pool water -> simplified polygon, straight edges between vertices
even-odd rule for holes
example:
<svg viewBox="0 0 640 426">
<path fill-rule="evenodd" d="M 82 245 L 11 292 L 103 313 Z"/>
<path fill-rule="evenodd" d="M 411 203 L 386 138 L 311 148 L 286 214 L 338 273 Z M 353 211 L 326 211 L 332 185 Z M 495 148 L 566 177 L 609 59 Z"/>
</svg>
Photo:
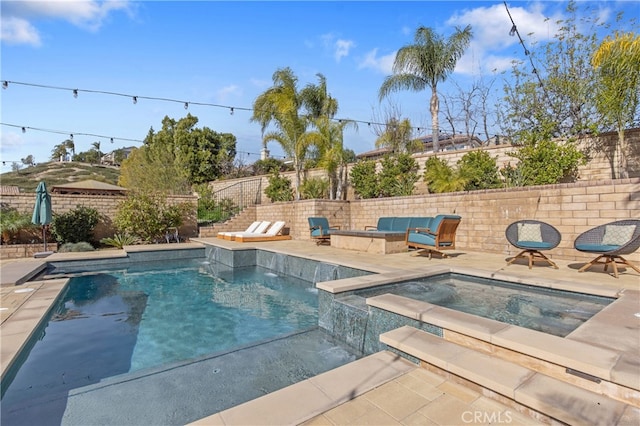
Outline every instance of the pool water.
<svg viewBox="0 0 640 426">
<path fill-rule="evenodd" d="M 170 262 L 148 263 L 142 272 L 133 268 L 72 277 L 66 292 L 54 308 L 47 324 L 39 332 L 39 336 L 9 386 L 3 381 L 2 416 L 8 419 L 12 407 L 28 406 L 31 413 L 40 398 L 50 404 L 57 393 L 62 400 L 70 390 L 98 383 L 118 375 L 156 369 L 205 356 L 316 328 L 318 323 L 318 295 L 313 283 L 288 276 L 279 276 L 267 269 L 259 267 L 237 268 L 216 276 L 208 263 L 201 258 Z M 357 359 L 351 354 L 338 354 L 340 364 Z M 19 416 L 13 416 L 14 421 L 19 424 Z"/>
<path fill-rule="evenodd" d="M 544 288 L 533 286 L 458 274 L 441 275 L 376 287 L 357 291 L 356 295 L 367 298 L 388 293 L 426 302 L 471 314 L 563 337 L 570 333 L 616 299 Z"/>
</svg>

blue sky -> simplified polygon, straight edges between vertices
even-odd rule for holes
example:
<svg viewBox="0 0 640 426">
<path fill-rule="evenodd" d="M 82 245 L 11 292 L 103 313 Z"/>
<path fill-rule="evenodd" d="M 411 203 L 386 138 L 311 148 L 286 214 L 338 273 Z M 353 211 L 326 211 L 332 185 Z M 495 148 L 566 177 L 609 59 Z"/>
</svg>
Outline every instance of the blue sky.
<svg viewBox="0 0 640 426">
<path fill-rule="evenodd" d="M 139 146 L 151 127 L 159 131 L 164 116 L 179 119 L 190 113 L 199 118 L 198 126 L 236 135 L 240 161 L 246 165 L 257 160 L 262 146 L 260 126 L 249 121 L 252 101 L 272 84 L 272 74 L 279 68 L 290 67 L 299 79 L 299 86 L 317 82 L 316 73 L 326 76 L 329 93 L 340 102 L 337 117 L 379 123 L 391 108 L 398 110 L 425 134 L 430 134 L 429 93 L 398 92 L 380 104 L 377 92 L 384 78 L 390 74 L 396 50 L 412 42 L 415 31 L 421 24 L 447 36 L 458 26 L 471 25 L 475 37 L 449 80 L 463 86 L 479 78 L 496 80 L 493 88 L 501 92 L 503 72 L 509 69 L 511 61 L 525 59 L 517 38 L 508 36 L 511 24 L 503 1 L 408 1 L 305 2 L 239 1 L 0 1 L 2 19 L 0 80 L 11 82 L 1 93 L 0 159 L 5 162 L 1 172 L 9 171 L 11 163 L 33 154 L 37 163 L 48 161 L 53 147 L 73 134 L 77 152 L 88 150 L 98 140 L 104 153 L 125 146 Z M 563 17 L 566 1 L 540 2 L 509 1 L 507 6 L 528 46 L 549 40 L 557 30 L 555 22 Z M 639 3 L 630 1 L 580 2 L 580 7 L 591 6 L 616 29 L 631 30 L 614 22 L 616 13 L 623 11 L 627 18 L 640 17 Z M 359 153 L 375 148 L 376 133 L 363 122 L 356 131 L 345 132 L 345 146 Z M 235 107 L 232 115 L 229 108 L 192 105 L 185 111 L 183 101 Z M 451 82 L 438 86 L 442 98 L 455 89 Z M 267 146 L 273 156 L 282 158 L 284 154 L 277 144 Z M 134 104 L 131 96 L 173 99 L 181 102 L 140 99 Z M 37 85 L 81 90 L 76 99 L 70 90 L 47 89 Z M 120 93 L 128 97 L 91 93 L 84 90 Z"/>
</svg>

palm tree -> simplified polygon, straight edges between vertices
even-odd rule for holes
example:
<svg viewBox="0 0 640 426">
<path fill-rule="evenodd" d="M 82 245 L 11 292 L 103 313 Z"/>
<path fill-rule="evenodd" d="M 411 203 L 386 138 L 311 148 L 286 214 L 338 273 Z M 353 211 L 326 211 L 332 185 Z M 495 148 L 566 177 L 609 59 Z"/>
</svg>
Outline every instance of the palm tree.
<svg viewBox="0 0 640 426">
<path fill-rule="evenodd" d="M 402 89 L 407 89 L 420 92 L 430 86 L 431 89 L 430 111 L 432 118 L 432 141 L 434 151 L 439 151 L 439 145 L 438 141 L 439 127 L 438 115 L 439 111 L 439 101 L 437 91 L 438 82 L 445 81 L 449 74 L 455 69 L 455 65 L 466 49 L 472 36 L 471 28 L 468 24 L 463 30 L 456 28 L 456 32 L 446 40 L 428 27 L 418 27 L 414 38 L 415 44 L 405 46 L 398 50 L 394 61 L 393 70 L 394 74 L 386 77 L 379 91 L 380 101 L 390 93 Z"/>
<path fill-rule="evenodd" d="M 343 192 L 347 176 L 347 164 L 349 161 L 348 151 L 344 149 L 343 136 L 344 129 L 347 127 L 353 127 L 357 129 L 357 123 L 350 120 L 346 120 L 332 121 L 328 116 L 320 116 L 313 121 L 316 131 L 308 133 L 305 137 L 309 145 L 313 145 L 317 147 L 319 155 L 319 165 L 327 171 L 329 178 L 329 195 L 330 199 L 342 199 Z"/>
<path fill-rule="evenodd" d="M 413 138 L 413 129 L 409 119 L 399 119 L 394 117 L 389 119 L 386 123 L 384 130 L 376 140 L 375 143 L 376 148 L 389 148 L 392 153 L 411 153 L 422 147 L 422 141 Z"/>
<path fill-rule="evenodd" d="M 273 86 L 257 97 L 253 105 L 253 115 L 250 121 L 259 122 L 262 128 L 264 149 L 269 141 L 279 142 L 286 154 L 292 158 L 296 176 L 296 200 L 300 199 L 300 187 L 303 167 L 311 142 L 305 135 L 312 120 L 321 116 L 332 117 L 337 110 L 337 101 L 328 95 L 326 89 L 326 80 L 322 74 L 317 75 L 320 82 L 318 85 L 309 84 L 300 92 L 297 87 L 298 79 L 289 67 L 277 70 L 273 75 Z M 275 130 L 264 133 L 269 125 L 275 125 Z"/>
</svg>

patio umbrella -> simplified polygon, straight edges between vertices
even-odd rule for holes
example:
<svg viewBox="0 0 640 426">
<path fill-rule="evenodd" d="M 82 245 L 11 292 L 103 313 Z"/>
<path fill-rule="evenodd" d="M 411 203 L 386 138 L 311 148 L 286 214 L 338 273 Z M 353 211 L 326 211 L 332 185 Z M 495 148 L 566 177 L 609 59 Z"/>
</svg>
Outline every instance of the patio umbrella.
<svg viewBox="0 0 640 426">
<path fill-rule="evenodd" d="M 45 182 L 41 180 L 36 190 L 36 199 L 32 219 L 32 223 L 42 226 L 42 230 L 44 245 L 44 251 L 47 251 L 46 228 L 51 222 L 52 217 L 51 200 L 50 196 L 47 190 Z"/>
</svg>

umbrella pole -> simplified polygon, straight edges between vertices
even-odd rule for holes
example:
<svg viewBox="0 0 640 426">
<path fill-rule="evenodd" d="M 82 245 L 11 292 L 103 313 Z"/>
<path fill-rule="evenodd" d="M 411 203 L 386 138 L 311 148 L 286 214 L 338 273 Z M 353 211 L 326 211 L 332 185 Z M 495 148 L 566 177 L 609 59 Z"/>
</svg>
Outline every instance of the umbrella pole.
<svg viewBox="0 0 640 426">
<path fill-rule="evenodd" d="M 46 227 L 44 226 L 42 226 L 42 233 L 44 244 L 44 250 L 46 253 L 47 249 L 46 232 Z"/>
</svg>

